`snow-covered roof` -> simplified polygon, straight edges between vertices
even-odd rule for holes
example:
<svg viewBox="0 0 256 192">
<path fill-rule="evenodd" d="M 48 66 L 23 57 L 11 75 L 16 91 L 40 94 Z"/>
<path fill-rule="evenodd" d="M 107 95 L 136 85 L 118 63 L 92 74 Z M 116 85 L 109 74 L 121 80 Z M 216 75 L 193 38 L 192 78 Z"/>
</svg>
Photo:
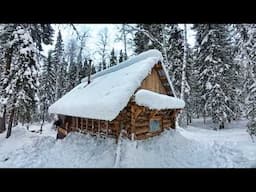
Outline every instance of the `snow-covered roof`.
<svg viewBox="0 0 256 192">
<path fill-rule="evenodd" d="M 147 107 L 151 109 L 161 110 L 164 109 L 180 109 L 184 108 L 185 104 L 185 102 L 181 99 L 174 97 L 172 97 L 167 95 L 161 94 L 147 90 L 143 89 L 141 89 L 137 91 L 135 95 L 135 101 L 138 105 Z"/>
<path fill-rule="evenodd" d="M 49 113 L 53 113 L 87 118 L 107 120 L 111 121 L 111 120 L 115 119 L 122 110 L 128 103 L 131 97 L 142 82 L 150 73 L 155 64 L 163 60 L 162 54 L 157 50 L 149 50 L 137 56 L 135 56 L 115 66 L 101 72 L 92 75 L 90 84 L 87 83 L 87 77 L 77 86 L 49 107 Z M 162 64 L 164 70 L 168 78 L 165 68 Z"/>
</svg>

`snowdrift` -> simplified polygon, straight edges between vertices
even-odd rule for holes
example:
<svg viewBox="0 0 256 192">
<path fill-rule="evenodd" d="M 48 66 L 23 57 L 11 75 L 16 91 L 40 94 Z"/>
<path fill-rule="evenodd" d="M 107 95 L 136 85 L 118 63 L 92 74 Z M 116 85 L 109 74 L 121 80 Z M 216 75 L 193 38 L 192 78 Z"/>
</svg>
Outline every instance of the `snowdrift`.
<svg viewBox="0 0 256 192">
<path fill-rule="evenodd" d="M 37 134 L 26 131 L 25 128 L 17 127 L 13 131 L 13 136 L 9 139 L 5 139 L 2 133 L 0 136 L 0 167 L 45 168 L 111 168 L 115 166 L 115 158 L 117 147 L 114 139 L 108 138 L 98 138 L 78 133 L 72 133 L 62 140 L 57 140 L 53 137 L 49 136 L 39 136 Z M 249 167 L 244 158 L 236 151 L 218 144 L 214 143 L 207 145 L 184 137 L 181 133 L 187 130 L 180 129 L 165 131 L 159 136 L 143 141 L 132 141 L 125 139 L 121 139 L 120 161 L 116 164 L 117 167 L 132 168 L 200 168 L 223 167 Z"/>
</svg>

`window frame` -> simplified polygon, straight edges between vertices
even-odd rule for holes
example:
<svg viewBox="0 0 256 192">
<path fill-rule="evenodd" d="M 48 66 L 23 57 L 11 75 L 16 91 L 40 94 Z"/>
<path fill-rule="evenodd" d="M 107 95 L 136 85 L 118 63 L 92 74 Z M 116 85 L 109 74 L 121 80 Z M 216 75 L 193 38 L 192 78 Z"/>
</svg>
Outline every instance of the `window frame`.
<svg viewBox="0 0 256 192">
<path fill-rule="evenodd" d="M 153 117 L 149 119 L 149 132 L 153 133 L 157 132 L 162 131 L 162 118 L 160 117 Z M 159 121 L 159 129 L 155 130 L 151 130 L 151 121 L 154 121 L 152 120 Z"/>
</svg>

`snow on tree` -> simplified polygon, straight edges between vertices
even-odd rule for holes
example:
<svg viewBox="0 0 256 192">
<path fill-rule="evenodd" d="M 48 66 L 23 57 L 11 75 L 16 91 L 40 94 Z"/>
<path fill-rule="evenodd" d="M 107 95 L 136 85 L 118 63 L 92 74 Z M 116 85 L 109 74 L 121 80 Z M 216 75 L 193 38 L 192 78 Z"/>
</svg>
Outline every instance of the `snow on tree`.
<svg viewBox="0 0 256 192">
<path fill-rule="evenodd" d="M 183 57 L 184 48 L 183 47 L 183 41 L 182 30 L 178 26 L 178 24 L 140 24 L 135 27 L 131 25 L 127 25 L 131 30 L 136 31 L 134 40 L 135 48 L 135 53 L 139 53 L 149 49 L 153 48 L 157 49 L 162 52 L 164 59 L 163 61 L 165 65 L 170 72 L 171 81 L 173 82 L 174 86 L 172 85 L 175 91 L 173 93 L 176 97 L 176 91 L 180 94 L 180 86 L 178 87 L 175 82 L 181 83 L 181 72 Z M 173 43 L 173 40 L 178 42 Z M 179 62 L 176 62 L 178 58 Z"/>
<path fill-rule="evenodd" d="M 77 48 L 76 41 L 73 39 L 71 39 L 69 43 L 67 48 L 67 52 L 66 56 L 68 61 L 68 74 L 67 79 L 68 79 L 66 83 L 67 83 L 67 85 L 66 90 L 69 91 L 73 88 L 74 88 L 77 83 L 78 76 L 77 78 L 76 76 L 78 69 L 78 64 L 75 60 L 77 56 Z M 77 62 L 82 62 L 81 59 L 77 59 L 80 60 Z"/>
<path fill-rule="evenodd" d="M 98 49 L 98 54 L 100 55 L 101 59 L 100 63 L 100 67 L 99 71 L 106 69 L 107 67 L 106 59 L 107 55 L 109 40 L 109 35 L 108 30 L 107 28 L 103 28 L 98 34 L 99 38 L 97 43 Z"/>
<path fill-rule="evenodd" d="M 256 40 L 255 41 L 256 35 L 256 24 L 239 24 L 234 25 L 235 33 L 235 41 L 237 49 L 237 56 L 236 58 L 242 69 L 241 71 L 244 71 L 242 78 L 245 80 L 240 81 L 243 87 L 242 92 L 242 98 L 244 98 L 244 101 L 246 113 L 249 120 L 248 125 L 248 131 L 251 136 L 256 134 L 256 64 L 256 56 L 255 52 Z"/>
<path fill-rule="evenodd" d="M 181 87 L 182 81 L 182 68 L 184 61 L 184 39 L 183 30 L 179 28 L 180 27 L 176 24 L 172 24 L 174 25 L 169 25 L 167 26 L 169 35 L 167 39 L 169 46 L 167 51 L 168 51 L 169 68 L 170 77 L 172 78 L 173 85 L 177 95 L 181 97 L 181 93 L 182 85 Z M 186 77 L 186 66 L 184 66 L 184 74 Z M 184 85 L 187 85 L 186 79 L 184 79 Z"/>
<path fill-rule="evenodd" d="M 56 81 L 55 82 L 55 94 L 54 92 L 55 97 L 55 101 L 57 100 L 63 95 L 62 90 L 63 87 L 60 85 L 63 84 L 65 75 L 64 72 L 65 74 L 66 69 L 63 62 L 64 56 L 64 44 L 62 38 L 61 32 L 59 30 L 58 34 L 57 39 L 54 50 L 53 51 L 53 60 L 55 72 Z"/>
<path fill-rule="evenodd" d="M 197 43 L 197 62 L 199 73 L 198 80 L 200 85 L 202 102 L 204 113 L 210 114 L 214 123 L 218 124 L 217 128 L 224 128 L 224 123 L 231 120 L 235 116 L 235 112 L 231 108 L 236 104 L 233 103 L 236 93 L 233 82 L 234 83 L 233 79 L 238 74 L 234 71 L 234 67 L 232 57 L 232 50 L 230 41 L 229 37 L 229 33 L 227 25 L 221 24 L 197 24 L 193 26 L 197 33 L 196 39 Z"/>
<path fill-rule="evenodd" d="M 139 24 L 135 27 L 137 28 L 137 33 L 136 31 L 134 39 L 135 49 L 135 53 L 139 54 L 140 53 L 147 50 L 155 48 L 161 51 L 162 50 L 162 46 L 158 43 L 161 42 L 162 42 L 162 28 L 161 24 Z M 149 35 L 153 38 L 151 38 L 147 35 Z"/>
<path fill-rule="evenodd" d="M 1 94 L 3 98 L 7 100 L 7 110 L 10 114 L 9 116 L 7 133 L 6 137 L 8 138 L 11 134 L 11 131 L 14 118 L 15 112 L 19 111 L 20 120 L 27 123 L 30 122 L 33 109 L 35 108 L 36 101 L 35 96 L 37 89 L 37 75 L 38 67 L 36 61 L 36 53 L 37 49 L 33 39 L 32 38 L 30 30 L 30 25 L 14 24 L 4 24 L 1 29 L 0 34 L 1 50 L 3 55 L 4 69 L 4 73 L 1 80 Z"/>
<path fill-rule="evenodd" d="M 39 96 L 40 100 L 40 110 L 41 118 L 43 122 L 46 120 L 50 120 L 49 116 L 47 112 L 48 107 L 54 102 L 55 98 L 54 99 L 55 86 L 56 78 L 55 73 L 54 69 L 55 71 L 53 60 L 53 52 L 51 49 L 48 53 L 48 57 L 47 58 L 43 64 L 42 68 L 42 72 L 40 78 Z"/>
</svg>

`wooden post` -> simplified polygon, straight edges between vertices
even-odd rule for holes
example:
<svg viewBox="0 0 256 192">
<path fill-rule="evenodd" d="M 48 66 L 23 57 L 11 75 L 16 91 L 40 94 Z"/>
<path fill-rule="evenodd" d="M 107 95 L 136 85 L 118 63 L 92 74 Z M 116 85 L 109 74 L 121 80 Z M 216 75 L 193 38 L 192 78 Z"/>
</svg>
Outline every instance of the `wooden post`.
<svg viewBox="0 0 256 192">
<path fill-rule="evenodd" d="M 76 130 L 78 130 L 78 117 L 76 117 L 75 121 L 76 119 Z"/>
<path fill-rule="evenodd" d="M 94 120 L 92 118 L 92 133 L 94 130 Z"/>
<path fill-rule="evenodd" d="M 83 130 L 84 129 L 83 124 L 84 119 L 82 118 L 81 117 L 80 127 L 81 125 L 81 130 Z"/>
<path fill-rule="evenodd" d="M 118 143 L 119 131 L 119 126 L 118 128 L 119 123 L 117 122 L 115 122 L 114 125 L 116 132 L 116 145 Z"/>
<path fill-rule="evenodd" d="M 131 108 L 131 139 L 134 140 L 135 128 L 135 108 L 134 107 L 136 106 L 132 105 Z"/>
<path fill-rule="evenodd" d="M 86 118 L 86 131 L 88 131 L 88 118 Z"/>
<path fill-rule="evenodd" d="M 106 135 L 108 135 L 108 120 L 106 123 Z"/>
<path fill-rule="evenodd" d="M 100 120 L 98 120 L 98 134 L 100 134 Z"/>
</svg>

